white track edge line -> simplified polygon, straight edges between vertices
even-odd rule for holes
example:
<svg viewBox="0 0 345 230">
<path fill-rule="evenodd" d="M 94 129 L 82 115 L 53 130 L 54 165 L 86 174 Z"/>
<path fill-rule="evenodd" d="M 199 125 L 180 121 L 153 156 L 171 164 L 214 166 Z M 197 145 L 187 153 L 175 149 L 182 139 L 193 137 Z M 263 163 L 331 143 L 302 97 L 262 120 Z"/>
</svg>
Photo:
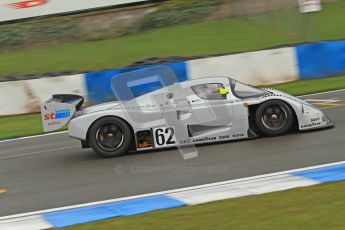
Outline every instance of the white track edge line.
<svg viewBox="0 0 345 230">
<path fill-rule="evenodd" d="M 337 90 L 334 90 L 322 92 L 317 93 L 309 94 L 298 96 L 299 97 L 305 97 L 309 96 L 320 95 L 325 94 L 338 92 L 345 91 L 345 89 L 341 89 Z"/>
<path fill-rule="evenodd" d="M 198 189 L 222 185 L 234 183 L 259 179 L 281 175 L 287 174 L 295 172 L 303 171 L 320 168 L 345 164 L 345 161 L 336 162 L 307 167 L 290 170 L 283 171 L 274 173 L 264 174 L 250 177 L 235 179 L 231 180 L 200 185 L 170 190 L 145 194 L 112 199 L 100 201 L 81 204 L 56 208 L 37 211 L 31 212 L 12 215 L 0 217 L 0 221 L 9 219 L 25 217 L 35 215 L 44 214 L 46 213 L 60 211 L 84 207 L 95 205 L 104 204 L 114 202 L 127 200 L 147 197 L 151 196 L 162 195 L 168 195 L 168 194 Z"/>
</svg>

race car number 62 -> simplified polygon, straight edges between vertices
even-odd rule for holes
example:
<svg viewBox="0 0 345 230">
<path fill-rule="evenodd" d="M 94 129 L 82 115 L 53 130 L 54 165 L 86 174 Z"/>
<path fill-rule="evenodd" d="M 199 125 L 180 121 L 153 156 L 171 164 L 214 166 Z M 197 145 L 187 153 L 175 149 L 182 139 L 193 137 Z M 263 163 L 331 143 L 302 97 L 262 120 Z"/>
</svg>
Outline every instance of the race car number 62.
<svg viewBox="0 0 345 230">
<path fill-rule="evenodd" d="M 175 138 L 175 133 L 173 128 L 171 127 L 161 127 L 163 128 L 158 128 L 154 130 L 155 142 L 157 146 L 166 146 L 173 145 L 176 143 Z"/>
</svg>

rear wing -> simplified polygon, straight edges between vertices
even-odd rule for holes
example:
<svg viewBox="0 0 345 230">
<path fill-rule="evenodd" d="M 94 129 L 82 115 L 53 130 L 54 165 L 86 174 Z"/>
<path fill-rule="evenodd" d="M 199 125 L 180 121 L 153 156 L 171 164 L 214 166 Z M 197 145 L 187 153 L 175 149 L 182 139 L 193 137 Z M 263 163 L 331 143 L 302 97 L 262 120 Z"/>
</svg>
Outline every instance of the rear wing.
<svg viewBox="0 0 345 230">
<path fill-rule="evenodd" d="M 42 123 L 44 132 L 48 132 L 56 130 L 62 127 L 70 121 L 76 112 L 76 111 L 80 110 L 84 100 L 82 96 L 70 94 L 58 94 L 54 95 L 46 101 L 41 105 L 41 111 Z"/>
</svg>

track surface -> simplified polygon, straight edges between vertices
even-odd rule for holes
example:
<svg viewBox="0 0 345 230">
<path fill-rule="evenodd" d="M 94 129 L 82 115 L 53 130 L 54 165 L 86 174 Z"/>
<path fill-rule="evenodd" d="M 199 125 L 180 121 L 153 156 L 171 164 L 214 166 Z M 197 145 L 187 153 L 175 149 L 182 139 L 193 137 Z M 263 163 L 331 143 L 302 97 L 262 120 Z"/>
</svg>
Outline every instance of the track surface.
<svg viewBox="0 0 345 230">
<path fill-rule="evenodd" d="M 0 216 L 15 214 L 109 199 L 173 189 L 263 174 L 345 160 L 345 106 L 345 91 L 308 96 L 303 99 L 330 99 L 339 98 L 341 102 L 323 104 L 326 115 L 337 124 L 335 128 L 310 132 L 296 133 L 274 138 L 262 138 L 251 140 L 200 146 L 198 148 L 198 157 L 190 160 L 183 160 L 178 150 L 174 149 L 169 150 L 130 154 L 119 158 L 103 159 L 94 154 L 92 150 L 81 150 L 79 141 L 68 138 L 67 133 L 0 143 L 0 188 L 7 189 L 7 193 L 0 193 Z"/>
</svg>

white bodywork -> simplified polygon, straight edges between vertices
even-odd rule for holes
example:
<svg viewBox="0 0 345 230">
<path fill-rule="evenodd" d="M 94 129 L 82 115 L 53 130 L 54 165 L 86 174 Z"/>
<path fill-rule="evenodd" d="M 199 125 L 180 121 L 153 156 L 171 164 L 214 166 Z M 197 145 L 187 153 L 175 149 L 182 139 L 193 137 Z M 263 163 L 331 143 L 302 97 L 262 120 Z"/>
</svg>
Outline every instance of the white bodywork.
<svg viewBox="0 0 345 230">
<path fill-rule="evenodd" d="M 299 130 L 305 130 L 321 128 L 333 125 L 325 116 L 323 112 L 311 105 L 297 98 L 276 90 L 268 89 L 264 89 L 265 94 L 259 97 L 243 99 L 236 97 L 230 83 L 231 79 L 224 77 L 213 77 L 177 83 L 169 86 L 124 102 L 112 102 L 89 107 L 77 112 L 75 116 L 70 120 L 68 128 L 69 136 L 87 142 L 89 129 L 95 121 L 107 116 L 115 116 L 124 120 L 130 125 L 133 130 L 133 134 L 136 150 L 142 150 L 154 148 L 162 148 L 180 145 L 187 145 L 232 140 L 255 137 L 256 135 L 251 129 L 249 116 L 251 106 L 257 105 L 269 100 L 280 100 L 289 104 L 295 113 L 297 120 Z M 217 83 L 222 84 L 229 93 L 221 100 L 208 100 L 200 98 L 190 87 L 209 83 Z M 149 143 L 140 143 L 140 131 L 150 133 Z"/>
</svg>

